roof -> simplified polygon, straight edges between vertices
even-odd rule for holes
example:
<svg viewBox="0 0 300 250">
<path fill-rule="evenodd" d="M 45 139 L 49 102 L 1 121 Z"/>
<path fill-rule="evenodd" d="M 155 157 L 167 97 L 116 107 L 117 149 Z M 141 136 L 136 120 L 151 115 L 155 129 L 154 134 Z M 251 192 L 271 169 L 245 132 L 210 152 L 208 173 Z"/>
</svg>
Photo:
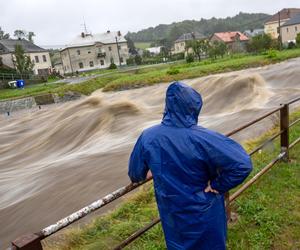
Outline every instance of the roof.
<svg viewBox="0 0 300 250">
<path fill-rule="evenodd" d="M 285 8 L 280 11 L 280 20 L 284 20 L 289 19 L 296 15 L 300 13 L 300 9 L 298 8 Z M 279 18 L 278 13 L 277 13 L 272 16 L 266 21 L 266 24 L 269 23 L 278 21 Z"/>
<path fill-rule="evenodd" d="M 127 42 L 125 38 L 118 32 L 111 32 L 110 31 L 103 33 L 91 34 L 87 34 L 81 33 L 83 34 L 79 35 L 74 39 L 67 45 L 66 44 L 66 48 L 71 47 L 91 46 L 98 42 L 105 44 L 117 43 L 116 42 L 116 36 L 117 38 L 119 43 L 123 42 Z"/>
<path fill-rule="evenodd" d="M 161 50 L 162 46 L 157 46 L 159 47 L 153 47 L 147 48 L 145 49 L 151 53 L 158 54 L 159 54 Z"/>
<path fill-rule="evenodd" d="M 296 14 L 298 15 L 293 16 L 291 19 L 284 23 L 281 27 L 293 25 L 298 24 L 300 24 L 300 14 Z"/>
<path fill-rule="evenodd" d="M 14 53 L 15 51 L 15 46 L 17 45 L 21 45 L 23 48 L 25 52 L 41 52 L 48 51 L 32 43 L 27 40 L 23 39 L 2 39 L 4 40 L 0 40 L 0 53 Z"/>
<path fill-rule="evenodd" d="M 231 42 L 233 42 L 236 36 L 238 35 L 240 39 L 240 41 L 247 41 L 250 39 L 247 36 L 242 33 L 238 31 L 235 31 L 231 32 L 226 32 L 214 33 L 214 36 L 216 36 L 221 40 L 226 43 Z"/>
<path fill-rule="evenodd" d="M 195 39 L 198 40 L 207 38 L 204 35 L 198 32 L 192 32 L 190 33 L 186 33 L 181 35 L 175 42 L 175 43 L 178 42 L 187 41 Z"/>
<path fill-rule="evenodd" d="M 251 37 L 258 35 L 260 35 L 264 33 L 264 29 L 255 29 L 253 30 L 245 30 L 244 33 L 246 36 Z"/>
</svg>

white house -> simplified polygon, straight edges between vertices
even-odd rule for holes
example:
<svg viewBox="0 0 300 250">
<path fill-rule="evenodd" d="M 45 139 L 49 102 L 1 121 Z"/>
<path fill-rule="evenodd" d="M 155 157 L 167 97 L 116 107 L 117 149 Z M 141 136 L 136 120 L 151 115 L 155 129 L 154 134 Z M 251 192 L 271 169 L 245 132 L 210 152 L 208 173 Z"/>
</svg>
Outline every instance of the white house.
<svg viewBox="0 0 300 250">
<path fill-rule="evenodd" d="M 107 31 L 106 33 L 92 34 L 87 34 L 83 32 L 61 50 L 60 52 L 63 68 L 65 73 L 71 73 L 91 70 L 95 69 L 106 68 L 112 63 L 114 63 L 119 66 L 122 65 L 126 65 L 126 61 L 129 57 L 129 53 L 126 39 L 122 36 L 120 32 L 113 32 Z"/>
<path fill-rule="evenodd" d="M 48 73 L 51 68 L 51 63 L 50 56 L 48 51 L 24 39 L 2 39 L 4 40 L 0 40 L 0 56 L 3 64 L 6 66 L 11 68 L 15 68 L 14 61 L 15 46 L 17 45 L 21 45 L 24 50 L 26 55 L 30 56 L 31 61 L 35 62 L 34 63 L 34 69 L 33 67 L 34 74 L 45 75 L 49 74 Z"/>
</svg>

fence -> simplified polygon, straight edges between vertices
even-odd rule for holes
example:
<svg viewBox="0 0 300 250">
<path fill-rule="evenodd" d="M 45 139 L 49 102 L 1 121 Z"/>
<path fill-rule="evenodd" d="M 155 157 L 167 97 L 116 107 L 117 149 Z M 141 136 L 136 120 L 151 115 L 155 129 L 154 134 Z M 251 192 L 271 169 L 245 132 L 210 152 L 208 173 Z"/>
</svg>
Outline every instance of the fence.
<svg viewBox="0 0 300 250">
<path fill-rule="evenodd" d="M 46 75 L 37 75 L 25 73 L 24 74 L 14 73 L 0 73 L 0 80 L 15 80 L 19 79 L 36 80 L 42 80 L 47 79 L 48 76 Z"/>
<path fill-rule="evenodd" d="M 300 137 L 290 144 L 289 139 L 289 128 L 300 122 L 300 118 L 289 124 L 289 106 L 299 101 L 300 101 L 300 97 L 299 97 L 275 109 L 232 131 L 225 135 L 231 136 L 272 115 L 278 112 L 280 113 L 280 131 L 268 139 L 249 153 L 251 156 L 256 153 L 267 144 L 280 136 L 280 140 L 281 152 L 268 164 L 260 170 L 257 174 L 244 184 L 235 192 L 231 195 L 228 193 L 225 194 L 225 199 L 227 218 L 230 219 L 231 215 L 230 204 L 236 199 L 248 188 L 275 165 L 280 160 L 288 161 L 289 157 L 289 149 L 293 148 L 296 144 L 300 142 Z M 153 178 L 149 178 L 142 182 L 137 184 L 130 184 L 121 188 L 83 208 L 78 211 L 43 229 L 39 232 L 25 235 L 18 238 L 12 242 L 11 249 L 16 250 L 43 250 L 41 240 L 55 233 L 92 212 L 108 204 L 151 180 Z M 147 225 L 134 233 L 113 249 L 117 250 L 122 249 L 139 237 L 155 225 L 159 223 L 161 219 L 157 218 Z"/>
</svg>

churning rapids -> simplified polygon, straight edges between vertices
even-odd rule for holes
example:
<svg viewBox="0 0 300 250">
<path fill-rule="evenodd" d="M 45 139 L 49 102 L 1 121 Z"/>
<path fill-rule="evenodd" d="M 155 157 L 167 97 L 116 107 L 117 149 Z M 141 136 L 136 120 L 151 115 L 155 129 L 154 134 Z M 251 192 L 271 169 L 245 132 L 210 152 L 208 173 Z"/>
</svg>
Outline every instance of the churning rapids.
<svg viewBox="0 0 300 250">
<path fill-rule="evenodd" d="M 128 157 L 135 141 L 142 130 L 161 121 L 164 104 L 165 92 L 168 84 L 159 84 L 150 87 L 111 93 L 94 92 L 91 96 L 74 102 L 58 106 L 54 105 L 45 109 L 22 113 L 9 117 L 1 116 L 0 122 L 0 248 L 7 246 L 9 241 L 27 232 L 35 232 L 120 187 L 128 183 L 127 170 Z M 225 133 L 291 99 L 300 95 L 300 59 L 294 59 L 286 62 L 261 68 L 240 71 L 183 81 L 192 86 L 202 94 L 204 101 L 204 106 L 199 118 L 199 124 Z M 276 115 L 252 127 L 235 138 L 241 140 L 254 137 L 269 128 L 276 119 Z"/>
</svg>

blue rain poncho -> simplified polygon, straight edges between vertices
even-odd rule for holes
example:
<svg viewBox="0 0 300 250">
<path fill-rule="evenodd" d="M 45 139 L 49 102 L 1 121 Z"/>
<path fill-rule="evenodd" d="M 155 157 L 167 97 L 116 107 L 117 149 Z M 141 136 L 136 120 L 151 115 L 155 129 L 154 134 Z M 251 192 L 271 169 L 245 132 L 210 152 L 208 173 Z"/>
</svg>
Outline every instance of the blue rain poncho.
<svg viewBox="0 0 300 250">
<path fill-rule="evenodd" d="M 166 105 L 162 123 L 145 130 L 139 138 L 130 157 L 129 168 L 129 176 L 132 182 L 144 181 L 150 168 L 153 176 L 156 199 L 165 236 L 166 243 L 168 250 L 200 250 L 204 249 L 217 250 L 226 249 L 226 232 L 227 224 L 223 194 L 243 182 L 252 170 L 252 166 L 250 158 L 242 147 L 234 141 L 216 132 L 197 126 L 198 116 L 202 106 L 202 100 L 200 94 L 190 87 L 180 82 L 175 82 L 168 87 L 166 95 Z M 219 194 L 203 192 L 210 180 L 211 187 L 219 192 Z"/>
</svg>

